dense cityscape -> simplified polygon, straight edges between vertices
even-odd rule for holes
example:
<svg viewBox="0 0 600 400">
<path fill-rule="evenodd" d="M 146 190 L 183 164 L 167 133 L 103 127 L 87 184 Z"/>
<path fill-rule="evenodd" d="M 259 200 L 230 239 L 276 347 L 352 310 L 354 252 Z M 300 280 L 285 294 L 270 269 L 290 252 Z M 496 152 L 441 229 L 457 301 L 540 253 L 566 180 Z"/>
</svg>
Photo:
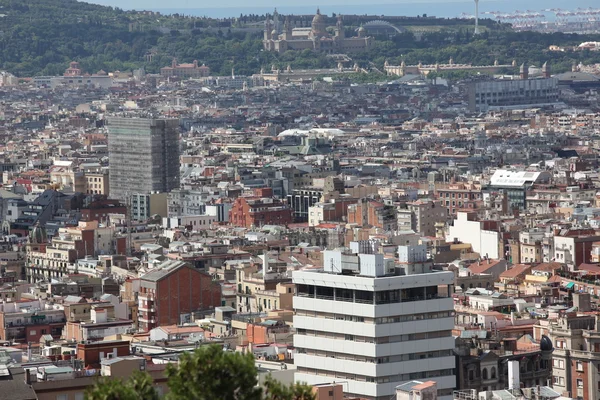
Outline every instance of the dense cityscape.
<svg viewBox="0 0 600 400">
<path fill-rule="evenodd" d="M 327 14 L 316 8 L 313 15 L 248 15 L 227 19 L 162 14 L 154 11 L 127 11 L 68 0 L 73 12 L 46 0 L 0 1 L 7 28 L 0 33 L 0 324 L 0 400 L 125 400 L 186 399 L 343 400 L 600 400 L 600 34 L 596 9 L 544 10 L 556 16 L 550 24 L 534 12 L 481 13 L 475 0 L 472 14 L 453 18 Z M 37 33 L 54 19 L 59 22 L 44 37 Z"/>
</svg>

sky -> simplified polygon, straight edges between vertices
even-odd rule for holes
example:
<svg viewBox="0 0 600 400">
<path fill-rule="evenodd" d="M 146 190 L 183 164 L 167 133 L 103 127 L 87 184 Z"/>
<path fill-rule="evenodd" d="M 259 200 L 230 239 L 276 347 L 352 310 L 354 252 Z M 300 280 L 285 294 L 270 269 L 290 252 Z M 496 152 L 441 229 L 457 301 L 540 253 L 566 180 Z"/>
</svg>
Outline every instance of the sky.
<svg viewBox="0 0 600 400">
<path fill-rule="evenodd" d="M 164 0 L 89 0 L 89 2 L 105 5 L 116 6 L 124 9 L 177 8 L 200 8 L 204 7 L 211 8 L 242 7 L 246 8 L 251 5 L 256 7 L 299 6 L 305 6 L 308 4 L 313 4 L 321 6 L 340 5 L 363 5 L 368 2 L 364 0 L 310 0 L 307 4 L 307 0 L 252 0 L 251 3 L 247 0 L 221 0 L 218 2 L 203 0 L 171 0 L 166 3 Z M 417 3 L 458 2 L 456 0 L 375 0 L 377 4 Z M 468 0 L 463 0 L 460 2 L 471 2 Z"/>
<path fill-rule="evenodd" d="M 400 15 L 413 16 L 425 14 L 441 17 L 458 17 L 463 13 L 474 14 L 474 0 L 221 0 L 217 1 L 195 0 L 86 0 L 98 4 L 114 6 L 124 9 L 152 10 L 161 12 L 165 14 L 182 13 L 186 15 L 207 16 L 219 18 L 226 17 L 234 17 L 243 14 L 254 13 L 259 14 L 270 13 L 276 6 L 281 13 L 295 14 L 313 13 L 319 5 L 324 14 L 338 13 L 345 14 L 353 14 Z M 539 11 L 551 8 L 563 8 L 573 10 L 577 8 L 600 7 L 600 2 L 596 0 L 571 0 L 567 2 L 563 0 L 529 0 L 525 3 L 521 0 L 480 0 L 480 15 L 490 11 L 511 12 L 518 10 L 532 10 Z"/>
</svg>

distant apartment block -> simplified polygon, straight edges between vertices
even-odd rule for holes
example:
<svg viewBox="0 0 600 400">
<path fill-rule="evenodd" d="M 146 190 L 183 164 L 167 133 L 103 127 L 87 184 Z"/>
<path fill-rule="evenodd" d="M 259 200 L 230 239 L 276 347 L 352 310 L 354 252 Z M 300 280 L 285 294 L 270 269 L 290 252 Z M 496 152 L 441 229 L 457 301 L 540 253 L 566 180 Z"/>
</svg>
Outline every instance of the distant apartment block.
<svg viewBox="0 0 600 400">
<path fill-rule="evenodd" d="M 357 224 L 360 226 L 370 226 L 380 228 L 386 231 L 392 231 L 397 229 L 397 220 L 396 209 L 392 206 L 387 206 L 381 202 L 370 199 L 362 199 L 356 204 L 348 205 L 348 223 L 353 224 Z"/>
<path fill-rule="evenodd" d="M 469 109 L 474 112 L 493 110 L 510 109 L 518 108 L 526 106 L 536 106 L 553 105 L 557 103 L 559 95 L 558 82 L 558 78 L 543 78 L 539 79 L 528 79 L 502 80 L 475 82 L 470 84 L 469 89 Z"/>
<path fill-rule="evenodd" d="M 285 203 L 277 199 L 272 198 L 272 189 L 268 188 L 259 188 L 254 191 L 255 195 L 250 197 L 238 197 L 234 202 L 229 212 L 229 222 L 235 226 L 246 227 L 259 227 L 265 225 L 283 225 L 292 223 L 292 208 Z"/>
<path fill-rule="evenodd" d="M 136 193 L 143 194 L 166 192 L 179 187 L 179 121 L 175 119 L 159 119 L 117 117 L 108 119 L 109 135 L 110 180 L 109 185 L 111 198 L 124 200 Z"/>
</svg>

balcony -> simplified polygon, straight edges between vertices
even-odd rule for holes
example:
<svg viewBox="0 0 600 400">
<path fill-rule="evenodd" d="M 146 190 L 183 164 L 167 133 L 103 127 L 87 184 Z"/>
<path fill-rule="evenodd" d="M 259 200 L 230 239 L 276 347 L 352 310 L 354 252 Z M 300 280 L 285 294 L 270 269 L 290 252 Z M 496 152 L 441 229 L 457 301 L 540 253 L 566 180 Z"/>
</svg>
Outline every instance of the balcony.
<svg viewBox="0 0 600 400">
<path fill-rule="evenodd" d="M 138 321 L 144 323 L 149 323 L 153 324 L 156 323 L 156 320 L 153 318 L 148 319 L 141 316 L 138 316 Z"/>
</svg>

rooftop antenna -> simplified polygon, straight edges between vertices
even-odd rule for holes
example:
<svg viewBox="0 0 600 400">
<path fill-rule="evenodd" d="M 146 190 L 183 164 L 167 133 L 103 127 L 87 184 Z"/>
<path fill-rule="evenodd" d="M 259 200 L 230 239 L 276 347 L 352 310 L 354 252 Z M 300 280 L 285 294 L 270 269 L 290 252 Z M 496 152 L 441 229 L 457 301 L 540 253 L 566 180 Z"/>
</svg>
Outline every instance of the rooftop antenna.
<svg viewBox="0 0 600 400">
<path fill-rule="evenodd" d="M 474 34 L 476 35 L 480 34 L 479 26 L 478 22 L 479 12 L 479 0 L 474 0 L 475 2 L 475 25 Z"/>
</svg>

